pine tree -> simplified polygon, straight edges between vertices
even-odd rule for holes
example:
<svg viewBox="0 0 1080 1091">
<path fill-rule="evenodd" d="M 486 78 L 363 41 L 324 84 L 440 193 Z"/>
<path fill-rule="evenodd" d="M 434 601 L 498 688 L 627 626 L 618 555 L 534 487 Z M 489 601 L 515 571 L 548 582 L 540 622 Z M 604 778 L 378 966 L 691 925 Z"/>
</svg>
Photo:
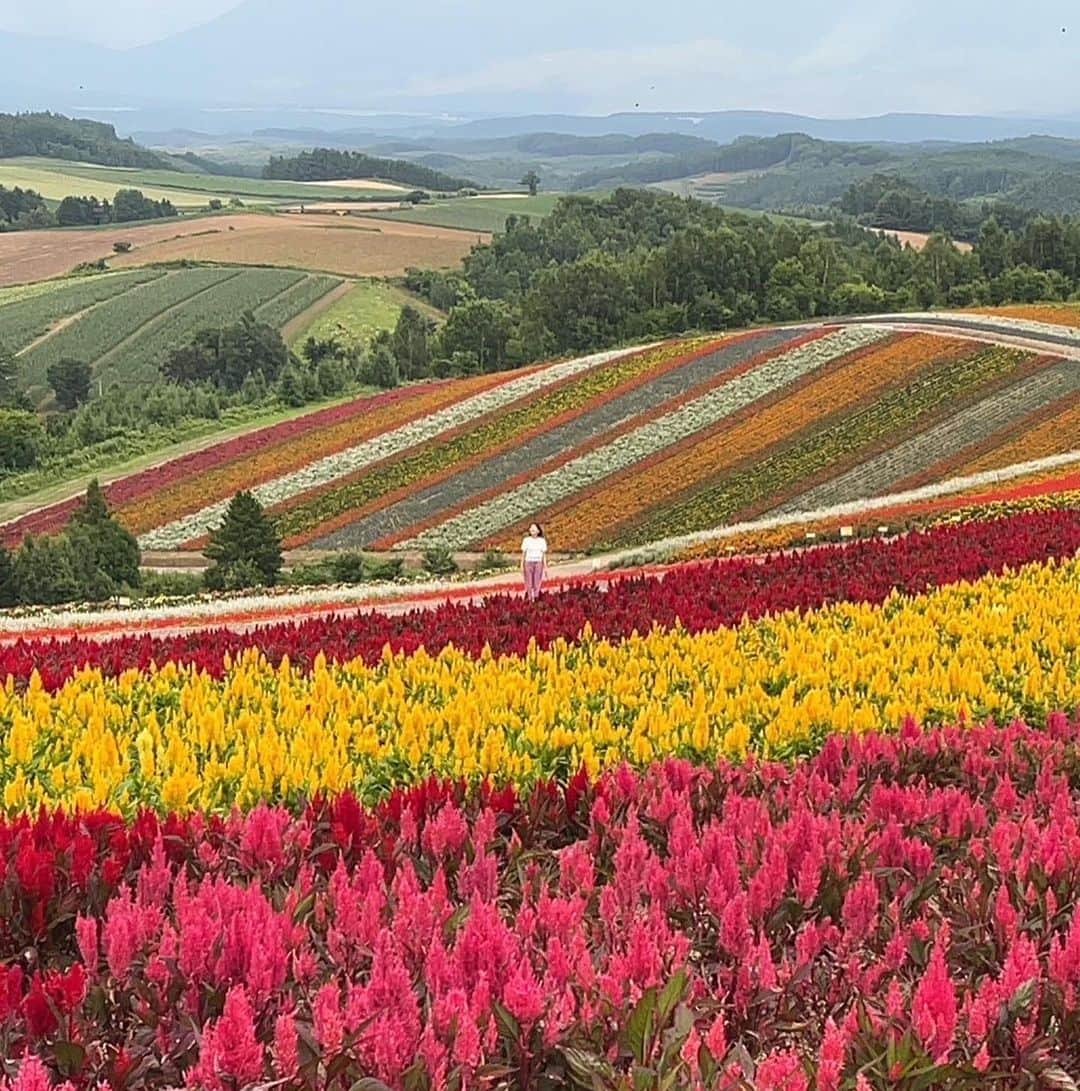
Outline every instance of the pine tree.
<svg viewBox="0 0 1080 1091">
<path fill-rule="evenodd" d="M 207 586 L 216 589 L 250 583 L 257 577 L 262 584 L 269 586 L 275 583 L 283 564 L 280 538 L 273 523 L 266 515 L 261 505 L 249 492 L 241 491 L 231 500 L 222 523 L 212 534 L 204 555 L 212 563 L 205 576 Z"/>
<path fill-rule="evenodd" d="M 19 601 L 19 595 L 13 559 L 10 551 L 0 544 L 0 607 L 11 607 L 17 605 Z"/>
<path fill-rule="evenodd" d="M 72 535 L 81 530 L 87 532 L 74 538 L 73 544 L 82 550 L 90 550 L 95 565 L 113 590 L 121 586 L 138 587 L 140 580 L 140 553 L 136 539 L 116 521 L 109 510 L 98 481 L 94 479 L 90 482 L 83 502 L 72 515 L 71 524 Z"/>
</svg>

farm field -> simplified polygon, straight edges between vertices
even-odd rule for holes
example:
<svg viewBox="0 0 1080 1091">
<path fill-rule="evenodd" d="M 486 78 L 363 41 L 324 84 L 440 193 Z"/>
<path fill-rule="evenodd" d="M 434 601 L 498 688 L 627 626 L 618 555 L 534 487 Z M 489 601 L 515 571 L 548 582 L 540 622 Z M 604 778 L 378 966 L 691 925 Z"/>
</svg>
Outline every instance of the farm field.
<svg viewBox="0 0 1080 1091">
<path fill-rule="evenodd" d="M 118 268 L 181 260 L 297 267 L 346 276 L 399 276 L 409 267 L 445 267 L 457 265 L 476 242 L 475 234 L 452 229 L 407 223 L 389 223 L 369 217 L 323 217 L 288 215 L 253 214 L 203 222 L 201 230 L 144 238 L 132 232 L 135 247 L 131 253 L 119 255 L 109 264 Z"/>
<path fill-rule="evenodd" d="M 0 233 L 0 287 L 27 284 L 68 274 L 76 265 L 105 259 L 115 269 L 179 260 L 303 268 L 344 276 L 398 276 L 409 267 L 440 267 L 457 265 L 476 241 L 474 233 L 405 223 L 389 224 L 364 217 L 306 217 L 252 213 L 241 213 L 162 221 L 146 225 L 80 229 L 55 229 Z M 125 241 L 134 245 L 131 254 L 115 255 L 112 244 Z"/>
<path fill-rule="evenodd" d="M 527 216 L 540 220 L 550 214 L 562 194 L 550 193 L 532 197 L 526 194 L 516 195 L 510 194 L 444 198 L 398 210 L 387 210 L 371 214 L 376 218 L 417 223 L 484 233 L 502 232 L 508 215 Z"/>
<path fill-rule="evenodd" d="M 244 178 L 179 171 L 113 167 L 34 157 L 19 157 L 0 160 L 0 186 L 32 188 L 47 200 L 58 201 L 67 196 L 96 196 L 110 199 L 118 188 L 139 188 L 149 199 L 168 199 L 179 209 L 204 207 L 212 197 L 227 202 L 235 197 L 254 204 L 273 204 L 308 197 L 312 199 L 391 196 L 401 192 L 401 187 L 388 183 L 369 182 L 363 188 L 346 182 L 339 185 Z"/>
<path fill-rule="evenodd" d="M 46 391 L 46 373 L 51 363 L 67 355 L 85 360 L 93 366 L 95 380 L 106 386 L 115 381 L 127 383 L 153 382 L 163 355 L 204 326 L 225 323 L 247 310 L 281 329 L 340 284 L 337 278 L 289 270 L 207 267 L 169 270 L 138 270 L 56 282 L 52 290 L 0 306 L 0 340 L 16 351 L 22 379 L 32 396 L 42 397 Z"/>
<path fill-rule="evenodd" d="M 343 345 L 366 343 L 379 330 L 393 328 L 404 305 L 411 305 L 434 319 L 441 317 L 429 304 L 408 292 L 386 282 L 368 280 L 355 283 L 317 314 L 310 323 L 304 323 L 291 332 L 291 340 L 294 345 L 309 337 L 324 339 L 335 338 Z"/>
<path fill-rule="evenodd" d="M 219 628 L 185 636 L 10 643 L 0 648 L 3 714 L 11 724 L 0 780 L 0 897 L 8 908 L 1 940 L 9 1042 L 33 1044 L 19 1078 L 47 1086 L 46 1066 L 95 1083 L 115 1071 L 115 1055 L 146 1068 L 146 1088 L 302 1083 L 318 1066 L 396 1086 L 437 1072 L 473 1085 L 497 1068 L 555 1082 L 571 1071 L 622 1074 L 649 1063 L 679 1086 L 748 1086 L 767 1091 L 854 1087 L 884 1091 L 909 1072 L 927 1084 L 1038 1086 L 1038 1073 L 1077 1064 L 1080 808 L 1071 785 L 1080 742 L 1080 515 L 1073 509 L 966 522 L 896 538 L 683 566 L 662 575 L 550 592 L 535 604 L 511 596 L 387 617 L 335 618 L 234 633 Z M 15 957 L 32 945 L 42 970 L 25 974 Z"/>
<path fill-rule="evenodd" d="M 539 518 L 560 553 L 628 549 L 748 520 L 846 505 L 987 469 L 1080 449 L 1080 372 L 1055 342 L 1038 349 L 1045 326 L 1030 325 L 1031 350 L 994 342 L 986 326 L 1014 338 L 1020 320 L 979 317 L 979 329 L 959 334 L 869 324 L 775 328 L 607 353 L 528 370 L 414 387 L 293 421 L 286 430 L 272 430 L 112 484 L 106 493 L 118 516 L 148 550 L 199 549 L 237 488 L 249 488 L 270 511 L 288 547 L 476 551 L 491 547 L 514 550 L 527 521 Z M 44 509 L 4 528 L 6 540 L 55 527 L 67 516 L 63 505 Z"/>
</svg>

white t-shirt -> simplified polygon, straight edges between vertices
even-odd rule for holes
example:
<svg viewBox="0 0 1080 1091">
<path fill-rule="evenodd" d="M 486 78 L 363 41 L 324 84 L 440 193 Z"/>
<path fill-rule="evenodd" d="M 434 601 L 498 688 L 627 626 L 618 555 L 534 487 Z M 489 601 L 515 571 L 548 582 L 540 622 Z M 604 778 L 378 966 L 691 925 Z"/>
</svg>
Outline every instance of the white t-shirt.
<svg viewBox="0 0 1080 1091">
<path fill-rule="evenodd" d="M 521 549 L 526 562 L 537 562 L 543 560 L 547 551 L 547 544 L 545 539 L 541 537 L 535 537 L 528 535 L 522 541 Z"/>
</svg>

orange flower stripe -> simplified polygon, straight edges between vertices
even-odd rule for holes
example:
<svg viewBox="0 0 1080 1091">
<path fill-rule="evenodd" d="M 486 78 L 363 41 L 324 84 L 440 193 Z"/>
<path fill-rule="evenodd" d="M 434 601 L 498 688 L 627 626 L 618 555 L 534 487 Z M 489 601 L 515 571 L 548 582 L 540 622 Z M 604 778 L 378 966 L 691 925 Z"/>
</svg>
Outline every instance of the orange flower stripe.
<svg viewBox="0 0 1080 1091">
<path fill-rule="evenodd" d="M 376 410 L 366 417 L 354 417 L 324 429 L 292 437 L 287 441 L 200 474 L 196 479 L 181 480 L 160 490 L 151 497 L 144 497 L 119 510 L 118 517 L 127 529 L 137 535 L 166 524 L 204 505 L 298 469 L 312 462 L 505 381 L 520 373 L 501 373 L 476 377 L 444 385 L 415 399 L 405 398 Z"/>
<path fill-rule="evenodd" d="M 1018 436 L 1014 432 L 1006 436 L 1001 444 L 993 449 L 980 454 L 957 469 L 955 476 L 964 476 L 1070 451 L 1080 448 L 1080 397 L 1073 397 L 1067 407 Z"/>
<path fill-rule="evenodd" d="M 543 463 L 470 497 L 447 511 L 373 543 L 373 548 L 381 550 L 391 549 L 402 541 L 499 494 L 514 489 L 532 479 L 610 442 L 615 438 L 694 400 L 752 370 L 778 354 L 822 338 L 827 331 L 823 328 L 805 333 L 781 346 L 764 349 L 740 363 L 715 374 L 703 383 L 684 391 L 676 397 L 658 403 L 607 431 L 595 435 L 587 442 L 565 451 Z M 497 547 L 515 550 L 520 535 L 515 532 L 528 522 L 511 525 L 507 530 L 506 545 Z M 721 346 L 719 342 L 705 347 L 704 353 Z M 544 422 L 535 431 L 547 430 L 551 425 Z M 751 333 L 745 333 L 733 339 L 746 339 Z M 722 344 L 731 343 L 726 337 Z"/>
<path fill-rule="evenodd" d="M 934 363 L 971 351 L 969 342 L 920 334 L 906 337 L 849 359 L 840 366 L 820 374 L 804 386 L 789 389 L 785 396 L 764 408 L 757 404 L 735 424 L 728 420 L 699 441 L 652 464 L 643 464 L 617 482 L 610 482 L 590 496 L 576 498 L 574 504 L 558 514 L 542 514 L 546 534 L 561 547 L 572 550 L 588 548 L 601 532 L 630 520 L 662 497 L 667 497 L 726 471 L 793 435 L 827 415 L 846 409 L 889 386 L 896 385 Z"/>
<path fill-rule="evenodd" d="M 1080 327 L 1080 307 L 1067 304 L 1018 304 L 993 308 L 978 308 L 974 312 L 991 316 L 1006 317 L 1071 327 Z"/>
</svg>

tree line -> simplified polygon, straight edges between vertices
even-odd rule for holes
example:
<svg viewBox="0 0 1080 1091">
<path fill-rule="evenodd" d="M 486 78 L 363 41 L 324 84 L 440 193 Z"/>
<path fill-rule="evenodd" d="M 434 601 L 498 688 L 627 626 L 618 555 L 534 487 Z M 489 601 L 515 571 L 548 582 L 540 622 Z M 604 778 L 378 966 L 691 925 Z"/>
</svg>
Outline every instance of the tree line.
<svg viewBox="0 0 1080 1091">
<path fill-rule="evenodd" d="M 37 191 L 16 187 L 9 189 L 0 185 L 0 231 L 23 230 L 61 226 L 86 226 L 141 221 L 178 216 L 177 210 L 168 199 L 154 201 L 135 188 L 118 189 L 111 201 L 93 196 L 67 196 L 60 201 L 55 212 Z"/>
<path fill-rule="evenodd" d="M 439 329 L 415 308 L 405 308 L 394 332 L 378 335 L 370 346 L 371 369 L 382 385 L 428 376 L 462 375 L 511 368 L 562 353 L 589 351 L 635 340 L 823 316 L 1069 298 L 1080 286 L 1080 222 L 1049 216 L 1031 216 L 1015 231 L 990 218 L 982 225 L 972 252 L 962 253 L 944 233 L 934 234 L 921 252 L 849 221 L 818 227 L 805 222 L 728 212 L 712 205 L 647 190 L 623 189 L 603 198 L 564 196 L 546 220 L 508 216 L 505 231 L 473 249 L 458 272 L 410 270 L 405 285 L 448 315 Z M 335 352 L 333 344 L 305 347 L 323 357 Z"/>
<path fill-rule="evenodd" d="M 469 180 L 455 177 L 410 161 L 375 157 L 363 153 L 324 148 L 316 148 L 293 156 L 272 156 L 263 172 L 263 178 L 270 179 L 301 181 L 328 181 L 358 178 L 379 179 L 416 187 L 441 191 L 475 188 L 475 184 Z"/>
<path fill-rule="evenodd" d="M 0 113 L 0 158 L 34 156 L 120 167 L 167 168 L 171 165 L 166 159 L 128 139 L 120 139 L 112 125 L 86 119 L 73 119 L 50 112 L 30 112 L 13 114 Z"/>
</svg>

